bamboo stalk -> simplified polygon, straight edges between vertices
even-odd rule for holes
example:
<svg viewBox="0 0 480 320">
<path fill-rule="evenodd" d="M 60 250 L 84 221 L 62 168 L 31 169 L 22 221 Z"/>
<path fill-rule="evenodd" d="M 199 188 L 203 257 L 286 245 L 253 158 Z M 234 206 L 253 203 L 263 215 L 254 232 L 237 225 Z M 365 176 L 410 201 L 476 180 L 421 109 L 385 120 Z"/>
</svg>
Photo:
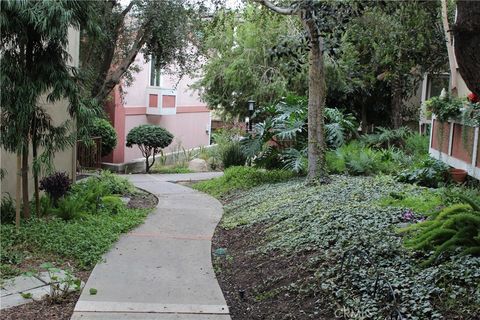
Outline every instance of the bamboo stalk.
<svg viewBox="0 0 480 320">
<path fill-rule="evenodd" d="M 15 219 L 17 231 L 19 229 L 20 223 L 20 217 L 21 197 L 21 177 L 22 173 L 21 168 L 21 154 L 19 151 L 17 154 L 17 165 L 16 186 L 16 221 Z"/>
</svg>

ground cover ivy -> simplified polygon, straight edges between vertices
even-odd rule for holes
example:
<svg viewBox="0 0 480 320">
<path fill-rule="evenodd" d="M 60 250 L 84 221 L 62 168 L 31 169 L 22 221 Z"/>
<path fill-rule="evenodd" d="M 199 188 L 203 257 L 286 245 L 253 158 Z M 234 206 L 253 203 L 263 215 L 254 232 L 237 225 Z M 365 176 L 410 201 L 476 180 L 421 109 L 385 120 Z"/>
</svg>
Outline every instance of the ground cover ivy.
<svg viewBox="0 0 480 320">
<path fill-rule="evenodd" d="M 429 189 L 400 183 L 388 176 L 367 177 L 333 176 L 330 184 L 307 188 L 301 179 L 270 185 L 263 185 L 225 199 L 225 214 L 221 226 L 226 229 L 245 228 L 260 224 L 264 226 L 265 236 L 252 255 L 258 255 L 271 252 L 280 252 L 287 259 L 301 252 L 310 252 L 309 258 L 300 262 L 303 267 L 311 269 L 314 276 L 289 285 L 288 290 L 303 294 L 312 294 L 324 297 L 318 301 L 321 308 L 331 308 L 333 312 L 339 305 L 369 318 L 378 319 L 401 316 L 408 319 L 448 319 L 455 317 L 469 319 L 480 313 L 480 257 L 454 255 L 426 268 L 419 266 L 424 254 L 405 249 L 398 229 L 410 222 L 405 221 L 405 204 L 394 207 L 380 201 L 396 193 L 402 193 L 416 197 L 429 198 L 429 205 L 436 205 L 436 196 L 428 197 Z"/>
</svg>

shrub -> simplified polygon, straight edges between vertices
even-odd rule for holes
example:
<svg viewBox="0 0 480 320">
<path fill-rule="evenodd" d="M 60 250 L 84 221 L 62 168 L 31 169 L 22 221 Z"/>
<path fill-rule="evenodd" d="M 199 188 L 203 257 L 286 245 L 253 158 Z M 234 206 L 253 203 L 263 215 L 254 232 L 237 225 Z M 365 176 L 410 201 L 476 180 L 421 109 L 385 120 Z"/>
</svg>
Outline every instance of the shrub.
<svg viewBox="0 0 480 320">
<path fill-rule="evenodd" d="M 41 195 L 40 198 L 40 208 L 38 208 L 37 210 L 35 201 L 32 201 L 31 205 L 34 210 L 32 210 L 32 211 L 37 213 L 38 217 L 42 217 L 46 216 L 51 212 L 52 206 L 52 201 L 50 197 L 46 195 Z"/>
<path fill-rule="evenodd" d="M 0 210 L 0 220 L 2 224 L 15 222 L 16 214 L 15 201 L 11 198 L 10 194 L 7 193 L 2 196 Z"/>
<path fill-rule="evenodd" d="M 397 175 L 397 181 L 402 182 L 416 184 L 427 187 L 431 187 L 435 188 L 446 182 L 448 178 L 448 166 L 442 162 L 432 158 L 428 157 L 419 163 L 415 168 L 405 170 Z"/>
<path fill-rule="evenodd" d="M 295 176 L 292 172 L 283 170 L 268 170 L 251 167 L 233 167 L 226 169 L 223 176 L 207 181 L 200 182 L 192 186 L 196 189 L 210 194 L 217 197 L 220 197 L 237 190 L 246 190 L 261 184 L 276 183 L 290 179 Z"/>
<path fill-rule="evenodd" d="M 366 135 L 361 138 L 366 145 L 378 148 L 388 148 L 392 146 L 400 147 L 404 145 L 406 139 L 410 136 L 411 132 L 407 127 L 403 127 L 396 129 L 392 129 L 380 127 L 377 129 L 377 133 Z"/>
<path fill-rule="evenodd" d="M 429 136 L 427 135 L 422 135 L 418 133 L 415 133 L 410 135 L 405 139 L 404 150 L 406 154 L 413 155 L 418 157 L 420 156 L 424 156 L 428 154 Z"/>
<path fill-rule="evenodd" d="M 71 181 L 66 172 L 56 172 L 40 180 L 40 190 L 43 190 L 49 195 L 53 202 L 54 206 L 56 206 L 60 198 L 65 196 L 70 189 L 71 185 Z"/>
<path fill-rule="evenodd" d="M 82 210 L 86 212 L 97 213 L 102 205 L 102 197 L 114 195 L 123 195 L 135 192 L 134 186 L 126 179 L 107 171 L 102 171 L 99 177 L 90 177 L 87 179 L 81 181 L 73 186 L 71 193 L 76 196 L 78 200 L 82 205 Z"/>
<path fill-rule="evenodd" d="M 399 151 L 393 149 L 389 149 L 382 151 L 377 150 L 364 146 L 357 141 L 353 141 L 346 145 L 345 145 L 334 151 L 330 151 L 326 153 L 327 169 L 332 173 L 347 173 L 353 175 L 370 175 L 378 173 L 390 173 L 398 168 L 398 163 L 403 156 Z"/>
<path fill-rule="evenodd" d="M 119 214 L 123 210 L 125 209 L 125 205 L 119 196 L 116 196 L 112 195 L 114 196 L 105 196 L 101 198 L 101 202 L 103 207 L 108 213 L 115 214 Z"/>
<path fill-rule="evenodd" d="M 232 142 L 231 142 L 222 148 L 221 154 L 221 158 L 225 169 L 231 167 L 236 166 L 240 166 L 245 165 L 246 162 L 246 158 L 242 151 L 240 143 L 236 141 Z"/>
<path fill-rule="evenodd" d="M 60 218 L 66 221 L 72 220 L 80 215 L 82 210 L 82 201 L 78 197 L 74 196 L 69 196 L 60 199 L 57 204 L 57 208 L 52 208 L 51 212 Z"/>
<path fill-rule="evenodd" d="M 463 254 L 473 254 L 480 255 L 480 206 L 475 199 L 459 196 L 463 198 L 463 204 L 456 204 L 445 208 L 433 216 L 433 218 L 410 226 L 400 231 L 411 235 L 405 241 L 405 246 L 415 250 L 434 250 L 433 254 L 422 264 L 426 266 L 436 261 L 443 252 L 450 251 L 456 248 L 461 248 Z"/>
<path fill-rule="evenodd" d="M 110 123 L 110 122 L 106 120 L 101 118 L 96 118 L 98 119 L 93 120 L 91 124 L 88 129 L 91 137 L 101 137 L 101 155 L 105 156 L 111 153 L 117 144 L 117 136 L 116 132 L 114 128 Z"/>
<path fill-rule="evenodd" d="M 132 128 L 127 135 L 126 147 L 131 147 L 136 144 L 145 158 L 146 170 L 147 174 L 153 165 L 155 161 L 155 155 L 159 154 L 162 150 L 164 148 L 171 144 L 173 139 L 173 135 L 165 129 L 154 125 L 142 125 Z M 150 164 L 149 159 L 152 155 L 153 159 Z"/>
</svg>

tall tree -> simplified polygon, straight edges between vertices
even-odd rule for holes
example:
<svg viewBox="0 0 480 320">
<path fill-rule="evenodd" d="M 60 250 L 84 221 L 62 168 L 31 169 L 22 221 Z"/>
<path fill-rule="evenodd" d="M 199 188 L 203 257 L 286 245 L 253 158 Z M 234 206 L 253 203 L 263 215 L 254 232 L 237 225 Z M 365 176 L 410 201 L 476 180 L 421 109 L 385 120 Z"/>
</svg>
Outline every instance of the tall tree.
<svg viewBox="0 0 480 320">
<path fill-rule="evenodd" d="M 79 98 L 79 91 L 78 86 L 73 76 L 75 69 L 68 65 L 69 55 L 66 49 L 68 42 L 68 27 L 74 27 L 79 28 L 80 24 L 85 22 L 89 11 L 90 3 L 81 1 L 1 1 L 0 6 L 1 47 L 0 52 L 1 61 L 0 65 L 1 105 L 0 144 L 6 150 L 15 153 L 21 157 L 22 179 L 23 214 L 25 218 L 30 218 L 28 175 L 30 167 L 29 158 L 30 144 L 33 136 L 35 143 L 34 153 L 40 144 L 48 145 L 41 157 L 48 163 L 51 158 L 55 145 L 59 145 L 52 135 L 40 137 L 43 133 L 39 131 L 38 123 L 42 122 L 38 104 L 40 97 L 45 96 L 47 101 L 51 103 L 67 97 L 71 103 L 68 109 L 72 115 L 78 112 L 82 109 Z M 17 200 L 17 206 L 21 205 Z"/>
<path fill-rule="evenodd" d="M 202 42 L 203 49 L 208 53 L 208 57 L 202 67 L 202 74 L 194 87 L 200 91 L 202 98 L 212 108 L 220 111 L 227 116 L 247 115 L 247 101 L 251 99 L 255 100 L 258 106 L 265 106 L 290 93 L 304 96 L 307 90 L 306 71 L 306 40 L 300 22 L 294 17 L 277 15 L 269 10 L 252 5 L 248 5 L 237 10 L 231 10 L 227 9 L 219 11 L 206 26 L 204 32 L 205 36 Z M 291 51 L 296 55 L 294 60 Z"/>
<path fill-rule="evenodd" d="M 90 89 L 89 96 L 100 103 L 104 102 L 112 90 L 123 79 L 127 81 L 132 79 L 132 74 L 137 68 L 134 62 L 139 53 L 143 53 L 146 57 L 155 56 L 156 67 L 162 68 L 173 64 L 176 71 L 182 74 L 190 70 L 197 62 L 197 53 L 195 49 L 197 34 L 197 27 L 201 22 L 200 18 L 206 8 L 186 0 L 164 0 L 160 1 L 140 0 L 132 0 L 124 7 L 118 0 L 103 0 L 93 2 L 96 12 L 92 19 L 101 29 L 100 33 L 94 33 L 84 32 L 82 37 L 81 56 L 82 67 L 85 75 L 88 80 Z"/>
<path fill-rule="evenodd" d="M 338 21 L 348 20 L 352 13 L 357 10 L 357 4 L 354 0 L 352 3 L 337 2 L 323 2 L 307 0 L 298 1 L 282 2 L 283 6 L 275 4 L 267 0 L 254 0 L 276 13 L 283 15 L 298 17 L 303 26 L 307 38 L 309 54 L 308 55 L 308 158 L 307 183 L 322 182 L 327 181 L 327 173 L 325 163 L 325 151 L 326 145 L 324 131 L 324 113 L 326 94 L 326 73 L 324 61 L 324 50 L 329 48 L 325 48 L 324 43 L 325 37 L 333 40 L 336 38 L 335 29 L 342 31 L 341 25 Z M 329 42 L 334 45 L 334 40 Z"/>
<path fill-rule="evenodd" d="M 457 19 L 453 29 L 455 44 L 455 55 L 458 63 L 459 71 L 467 86 L 471 91 L 480 96 L 480 38 L 480 1 L 475 1 L 457 0 Z"/>
<path fill-rule="evenodd" d="M 346 64 L 346 69 L 353 83 L 359 83 L 361 87 L 376 87 L 378 81 L 386 83 L 391 89 L 391 123 L 396 129 L 402 125 L 403 102 L 414 93 L 425 72 L 439 71 L 446 66 L 447 57 L 441 23 L 439 6 L 438 2 L 420 1 L 411 1 L 409 2 L 388 2 L 381 5 L 372 6 L 350 24 L 343 39 L 341 63 Z"/>
</svg>

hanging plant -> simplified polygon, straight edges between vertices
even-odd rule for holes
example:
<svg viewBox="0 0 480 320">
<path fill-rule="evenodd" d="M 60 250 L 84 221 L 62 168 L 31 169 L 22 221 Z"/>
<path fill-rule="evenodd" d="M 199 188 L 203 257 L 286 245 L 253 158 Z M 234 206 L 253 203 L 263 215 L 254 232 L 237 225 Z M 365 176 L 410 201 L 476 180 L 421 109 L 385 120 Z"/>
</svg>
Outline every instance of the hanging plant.
<svg viewBox="0 0 480 320">
<path fill-rule="evenodd" d="M 463 106 L 463 100 L 453 97 L 452 98 L 449 94 L 445 94 L 438 97 L 433 97 L 425 102 L 427 110 L 435 114 L 439 122 L 446 122 L 450 119 L 457 118 L 461 115 L 461 110 Z"/>
</svg>

